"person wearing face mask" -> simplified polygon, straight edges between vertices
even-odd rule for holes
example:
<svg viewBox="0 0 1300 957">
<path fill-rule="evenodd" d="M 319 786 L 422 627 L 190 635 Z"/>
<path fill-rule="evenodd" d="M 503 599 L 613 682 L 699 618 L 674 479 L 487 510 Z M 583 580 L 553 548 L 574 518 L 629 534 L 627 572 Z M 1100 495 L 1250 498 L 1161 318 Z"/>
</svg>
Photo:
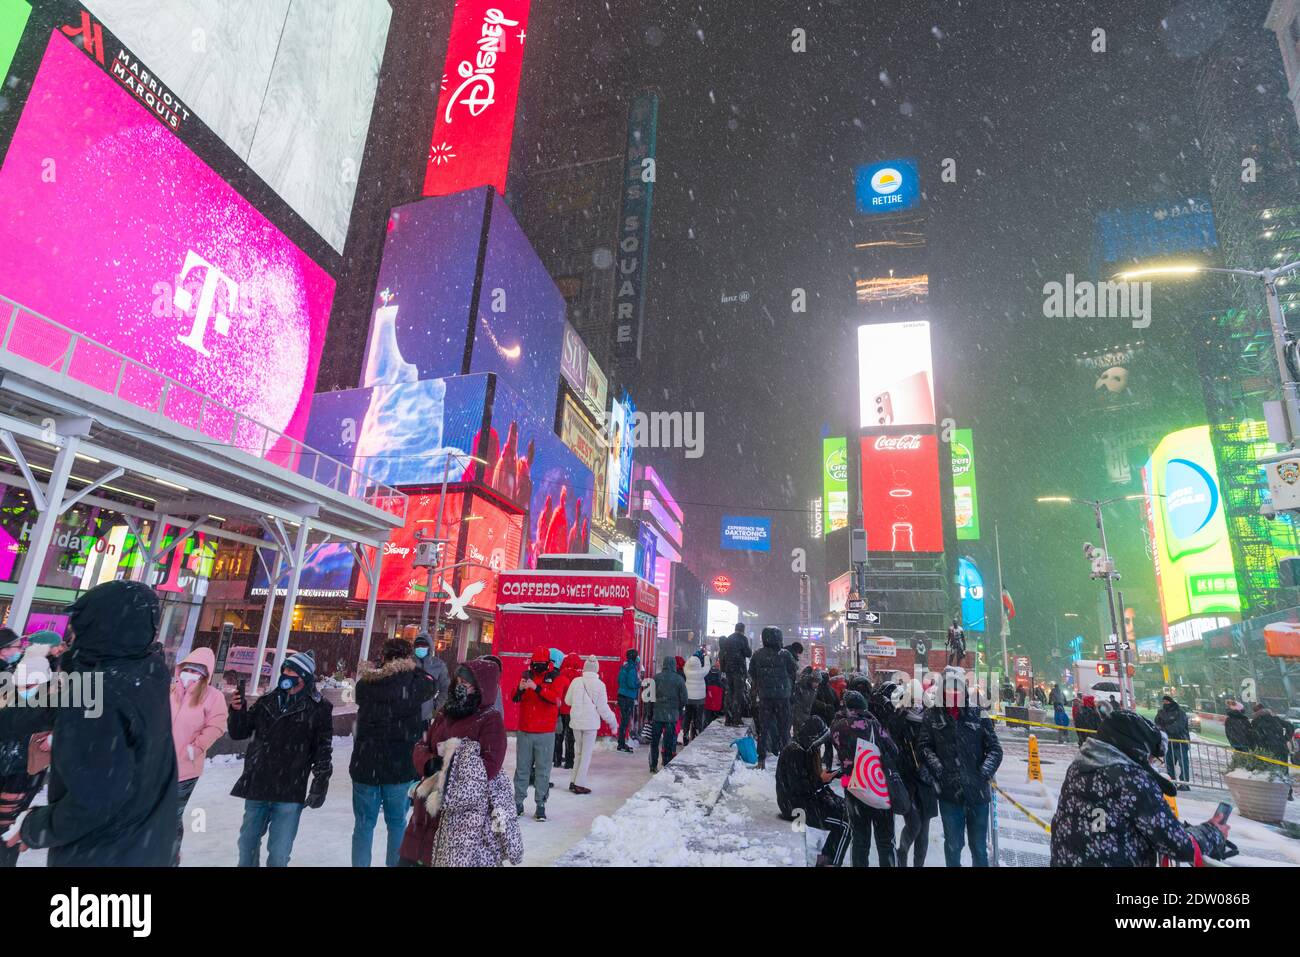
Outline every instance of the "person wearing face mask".
<svg viewBox="0 0 1300 957">
<path fill-rule="evenodd" d="M 229 732 L 233 740 L 252 739 L 245 756 L 244 769 L 230 794 L 245 799 L 244 816 L 238 839 L 239 866 L 259 866 L 262 837 L 269 832 L 267 865 L 273 867 L 287 867 L 303 807 L 320 808 L 324 803 L 332 770 L 332 705 L 315 688 L 315 659 L 310 651 L 292 654 L 284 660 L 277 688 L 261 696 L 250 709 L 238 692 L 230 701 Z"/>
<path fill-rule="evenodd" d="M 563 690 L 563 681 L 560 671 L 553 666 L 548 648 L 538 646 L 534 651 L 527 670 L 522 676 L 511 700 L 519 704 L 519 725 L 516 737 L 516 766 L 513 780 L 516 813 L 522 815 L 530 781 L 534 786 L 535 820 L 546 821 L 545 806 L 549 792 L 554 746 L 554 736 Z"/>
<path fill-rule="evenodd" d="M 453 859 L 482 865 L 499 863 L 504 857 L 517 864 L 523 848 L 518 842 L 518 822 L 511 806 L 513 794 L 503 769 L 508 746 L 503 718 L 494 706 L 501 674 L 495 665 L 484 659 L 469 660 L 458 668 L 446 703 L 410 755 L 415 775 L 421 779 L 399 853 L 399 866 L 423 866 L 452 863 Z M 456 781 L 449 782 L 458 747 L 472 741 L 477 749 L 469 763 L 476 765 L 473 777 L 481 787 L 475 788 L 469 806 L 458 805 L 452 822 L 447 818 L 455 798 L 441 796 L 462 792 Z M 478 777 L 477 762 L 481 762 L 483 780 Z"/>
<path fill-rule="evenodd" d="M 435 654 L 428 635 L 420 634 L 415 639 L 413 645 L 415 658 L 423 672 L 432 679 L 435 689 L 433 697 L 424 703 L 421 708 L 421 718 L 426 726 L 432 720 L 435 713 L 446 701 L 450 683 L 450 677 L 446 663 Z"/>
<path fill-rule="evenodd" d="M 53 725 L 54 712 L 40 696 L 42 689 L 48 689 L 51 675 L 43 646 L 32 646 L 15 658 L 13 650 L 22 647 L 18 636 L 7 628 L 0 631 L 0 670 L 12 684 L 9 692 L 0 687 L 0 836 L 8 831 L 25 812 L 44 783 L 49 760 L 49 732 Z M 9 847 L 0 842 L 0 868 L 16 866 L 19 855 L 19 846 Z"/>
<path fill-rule="evenodd" d="M 215 666 L 215 655 L 210 648 L 197 648 L 178 665 L 171 690 L 172 733 L 176 751 L 178 770 L 178 813 L 176 845 L 172 861 L 173 866 L 179 866 L 181 844 L 184 833 L 184 812 L 204 767 L 206 752 L 226 731 L 228 714 L 225 698 L 209 681 Z"/>
<path fill-rule="evenodd" d="M 59 664 L 67 680 L 98 688 L 94 706 L 56 708 L 47 804 L 27 813 L 16 839 L 32 849 L 48 848 L 48 866 L 166 867 L 172 859 L 177 815 L 177 765 L 171 730 L 169 699 L 170 675 L 161 646 L 156 640 L 160 616 L 158 599 L 152 588 L 138 581 L 112 580 L 92 588 L 66 609 L 75 637 Z"/>
</svg>

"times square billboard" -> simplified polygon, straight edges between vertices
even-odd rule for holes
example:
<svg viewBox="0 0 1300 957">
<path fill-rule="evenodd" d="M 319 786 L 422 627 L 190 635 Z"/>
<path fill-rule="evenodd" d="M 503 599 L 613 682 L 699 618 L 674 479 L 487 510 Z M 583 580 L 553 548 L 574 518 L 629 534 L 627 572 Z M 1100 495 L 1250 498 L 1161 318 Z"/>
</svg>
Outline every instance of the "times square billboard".
<svg viewBox="0 0 1300 957">
<path fill-rule="evenodd" d="M 917 432 L 893 435 L 864 435 L 860 437 L 861 465 L 861 500 L 868 550 L 874 552 L 942 553 L 944 549 L 938 461 L 937 435 Z"/>
<path fill-rule="evenodd" d="M 51 32 L 0 170 L 0 293 L 60 325 L 20 312 L 10 339 L 10 351 L 47 366 L 64 355 L 73 331 L 293 438 L 303 438 L 334 291 L 334 280 L 177 137 L 167 124 L 57 28 Z M 118 382 L 118 360 L 88 344 L 76 349 L 68 376 L 154 412 L 160 401 L 162 379 L 130 366 Z M 211 415 L 198 426 L 196 398 L 177 394 L 167 402 L 167 416 L 223 440 L 231 418 Z M 288 444 L 280 441 L 267 454 L 278 462 L 286 455 Z"/>
</svg>

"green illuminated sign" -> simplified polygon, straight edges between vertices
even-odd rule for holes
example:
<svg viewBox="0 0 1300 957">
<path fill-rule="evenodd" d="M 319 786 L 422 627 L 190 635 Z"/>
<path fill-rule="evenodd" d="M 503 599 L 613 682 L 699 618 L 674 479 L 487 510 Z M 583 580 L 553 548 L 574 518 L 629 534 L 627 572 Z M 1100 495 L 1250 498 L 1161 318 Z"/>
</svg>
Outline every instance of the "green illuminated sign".
<svg viewBox="0 0 1300 957">
<path fill-rule="evenodd" d="M 951 451 L 956 536 L 958 540 L 979 540 L 979 521 L 975 462 L 973 452 L 973 435 L 971 429 L 957 429 L 952 432 Z"/>
<path fill-rule="evenodd" d="M 848 527 L 848 474 L 847 441 L 845 437 L 823 438 L 822 461 L 824 504 L 824 531 L 828 533 L 836 529 Z"/>
<path fill-rule="evenodd" d="M 0 88 L 7 75 L 26 23 L 31 12 L 31 5 L 24 0 L 0 0 Z"/>
</svg>

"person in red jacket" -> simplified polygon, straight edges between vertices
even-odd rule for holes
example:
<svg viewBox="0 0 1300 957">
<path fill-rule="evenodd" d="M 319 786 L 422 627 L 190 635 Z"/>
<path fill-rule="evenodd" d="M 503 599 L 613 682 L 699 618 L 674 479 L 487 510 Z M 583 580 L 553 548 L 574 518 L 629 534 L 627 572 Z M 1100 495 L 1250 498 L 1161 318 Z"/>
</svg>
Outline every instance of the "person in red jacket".
<svg viewBox="0 0 1300 957">
<path fill-rule="evenodd" d="M 513 781 L 517 816 L 522 814 L 530 780 L 534 784 L 535 820 L 546 821 L 545 804 L 549 792 L 556 725 L 564 690 L 561 672 L 552 666 L 547 647 L 540 646 L 534 650 L 528 670 L 522 677 L 511 699 L 519 705 L 519 728 L 516 738 L 516 766 Z"/>
<path fill-rule="evenodd" d="M 561 669 L 560 686 L 557 690 L 560 696 L 559 719 L 555 732 L 553 767 L 569 769 L 574 768 L 575 748 L 575 738 L 570 726 L 571 709 L 565 702 L 568 686 L 576 679 L 581 678 L 584 662 L 582 656 L 571 653 L 564 657 Z"/>
</svg>

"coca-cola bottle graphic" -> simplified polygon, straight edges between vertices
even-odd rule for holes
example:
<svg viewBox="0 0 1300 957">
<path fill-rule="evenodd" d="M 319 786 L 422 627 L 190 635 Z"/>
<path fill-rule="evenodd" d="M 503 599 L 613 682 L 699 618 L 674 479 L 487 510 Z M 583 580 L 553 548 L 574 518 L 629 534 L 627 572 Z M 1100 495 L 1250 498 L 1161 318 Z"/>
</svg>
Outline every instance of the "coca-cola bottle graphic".
<svg viewBox="0 0 1300 957">
<path fill-rule="evenodd" d="M 891 551 L 914 551 L 913 526 L 909 519 L 910 514 L 909 505 L 913 494 L 907 469 L 893 468 L 891 472 L 891 487 L 888 493 L 894 504 L 894 521 L 891 527 Z"/>
</svg>

